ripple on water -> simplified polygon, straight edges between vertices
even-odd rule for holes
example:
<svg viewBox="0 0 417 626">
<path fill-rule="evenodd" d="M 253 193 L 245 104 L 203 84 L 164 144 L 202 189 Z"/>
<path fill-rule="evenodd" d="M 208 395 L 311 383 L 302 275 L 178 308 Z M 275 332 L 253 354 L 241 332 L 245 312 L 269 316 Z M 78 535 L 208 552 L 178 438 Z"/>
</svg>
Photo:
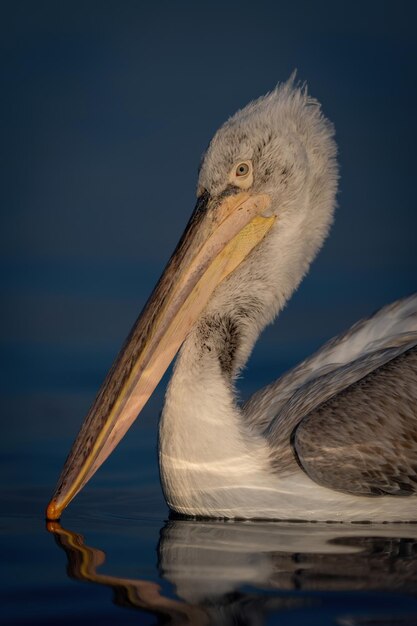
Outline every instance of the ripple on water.
<svg viewBox="0 0 417 626">
<path fill-rule="evenodd" d="M 101 624 L 149 623 L 213 625 L 288 623 L 292 625 L 349 626 L 415 626 L 417 622 L 417 525 L 301 524 L 266 522 L 234 522 L 170 519 L 159 486 L 150 485 L 143 489 L 90 488 L 80 495 L 64 514 L 62 521 L 45 527 L 43 512 L 49 493 L 47 488 L 10 490 L 5 493 L 0 539 L 3 557 L 1 570 L 2 610 L 9 624 L 49 624 L 90 623 L 94 620 Z"/>
</svg>

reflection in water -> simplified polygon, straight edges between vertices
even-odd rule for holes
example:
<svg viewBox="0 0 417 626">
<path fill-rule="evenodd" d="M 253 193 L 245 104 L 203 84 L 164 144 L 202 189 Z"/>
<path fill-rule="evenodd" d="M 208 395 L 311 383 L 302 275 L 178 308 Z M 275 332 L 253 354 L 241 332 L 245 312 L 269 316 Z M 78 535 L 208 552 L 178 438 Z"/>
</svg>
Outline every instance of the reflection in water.
<svg viewBox="0 0 417 626">
<path fill-rule="evenodd" d="M 75 579 L 106 585 L 113 589 L 115 604 L 148 611 L 159 617 L 163 624 L 227 625 L 231 624 L 258 625 L 265 623 L 269 614 L 292 609 L 313 609 L 320 601 L 321 596 L 310 592 L 350 591 L 356 590 L 417 593 L 417 525 L 371 525 L 284 524 L 253 522 L 214 522 L 175 520 L 167 523 L 162 530 L 158 550 L 158 562 L 161 576 L 174 585 L 179 601 L 162 595 L 160 586 L 154 582 L 99 574 L 96 569 L 106 561 L 104 551 L 86 545 L 81 535 L 64 529 L 57 523 L 48 523 L 48 527 L 68 556 L 68 574 Z M 416 608 L 401 615 L 401 601 L 395 611 L 395 624 L 417 624 Z M 390 624 L 385 614 L 384 621 L 349 620 L 349 611 L 345 610 L 338 624 Z"/>
<path fill-rule="evenodd" d="M 114 600 L 117 605 L 133 608 L 137 608 L 152 612 L 158 615 L 170 618 L 168 623 L 175 624 L 207 624 L 204 614 L 198 607 L 189 606 L 185 603 L 170 599 L 161 595 L 159 585 L 150 581 L 109 576 L 97 573 L 97 568 L 105 562 L 105 553 L 99 549 L 87 546 L 84 542 L 83 536 L 63 528 L 56 522 L 47 522 L 47 529 L 54 534 L 59 546 L 65 550 L 68 558 L 68 572 L 69 576 L 78 580 L 95 583 L 111 587 L 114 593 Z"/>
</svg>

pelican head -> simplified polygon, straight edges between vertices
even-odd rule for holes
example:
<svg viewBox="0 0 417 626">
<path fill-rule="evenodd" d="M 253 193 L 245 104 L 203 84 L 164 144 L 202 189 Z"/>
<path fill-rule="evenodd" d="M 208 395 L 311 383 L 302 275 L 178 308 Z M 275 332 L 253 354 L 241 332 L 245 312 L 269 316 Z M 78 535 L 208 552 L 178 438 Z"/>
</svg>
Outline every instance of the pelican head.
<svg viewBox="0 0 417 626">
<path fill-rule="evenodd" d="M 84 423 L 67 460 L 54 495 L 47 509 L 48 519 L 56 519 L 112 451 L 140 412 L 187 336 L 212 312 L 243 312 L 251 321 L 231 363 L 225 369 L 232 378 L 246 359 L 260 330 L 273 319 L 299 283 L 325 238 L 332 220 L 337 181 L 336 151 L 332 127 L 322 114 L 318 103 L 291 80 L 251 103 L 231 117 L 215 134 L 202 160 L 198 179 L 196 207 L 181 239 L 159 281 L 128 337 L 106 379 Z"/>
</svg>

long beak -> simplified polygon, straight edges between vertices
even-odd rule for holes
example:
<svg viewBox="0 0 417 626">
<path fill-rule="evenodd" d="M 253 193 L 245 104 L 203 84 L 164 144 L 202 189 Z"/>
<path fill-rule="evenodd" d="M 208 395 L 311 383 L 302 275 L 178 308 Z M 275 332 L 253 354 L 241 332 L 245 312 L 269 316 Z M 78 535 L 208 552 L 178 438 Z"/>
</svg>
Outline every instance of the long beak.
<svg viewBox="0 0 417 626">
<path fill-rule="evenodd" d="M 130 333 L 106 378 L 88 414 L 68 456 L 54 494 L 46 513 L 48 519 L 58 519 L 64 509 L 92 476 L 120 441 L 141 411 L 217 286 L 236 268 L 265 236 L 275 221 L 275 217 L 260 216 L 271 203 L 268 195 L 251 195 L 246 191 L 223 196 L 221 201 L 212 199 L 206 192 L 200 197 L 185 231 L 157 285 Z"/>
</svg>

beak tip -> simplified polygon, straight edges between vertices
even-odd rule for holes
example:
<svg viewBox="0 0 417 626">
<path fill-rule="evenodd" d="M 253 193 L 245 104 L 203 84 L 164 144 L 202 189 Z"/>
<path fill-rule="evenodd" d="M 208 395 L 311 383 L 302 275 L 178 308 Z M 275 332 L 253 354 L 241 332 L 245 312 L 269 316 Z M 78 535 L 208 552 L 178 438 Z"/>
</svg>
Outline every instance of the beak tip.
<svg viewBox="0 0 417 626">
<path fill-rule="evenodd" d="M 61 526 L 59 522 L 57 521 L 51 521 L 47 520 L 46 525 L 46 527 L 47 531 L 53 534 L 59 533 L 60 529 L 61 531 Z"/>
<path fill-rule="evenodd" d="M 46 511 L 46 519 L 49 521 L 55 521 L 59 520 L 62 512 L 62 510 L 57 504 L 55 499 L 52 499 L 48 505 Z"/>
</svg>

